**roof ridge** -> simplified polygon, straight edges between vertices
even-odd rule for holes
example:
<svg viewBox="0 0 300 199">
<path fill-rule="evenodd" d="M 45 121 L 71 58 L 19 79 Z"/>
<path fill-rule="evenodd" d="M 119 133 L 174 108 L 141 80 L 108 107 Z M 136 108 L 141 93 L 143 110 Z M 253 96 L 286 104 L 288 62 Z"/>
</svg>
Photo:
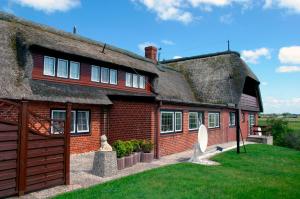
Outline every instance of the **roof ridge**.
<svg viewBox="0 0 300 199">
<path fill-rule="evenodd" d="M 223 51 L 219 52 L 211 53 L 199 55 L 194 56 L 184 57 L 176 59 L 174 59 L 164 60 L 159 63 L 164 64 L 165 64 L 169 63 L 182 61 L 194 59 L 198 59 L 211 57 L 223 55 L 234 54 L 240 57 L 240 53 L 236 51 Z"/>
<path fill-rule="evenodd" d="M 121 53 L 131 57 L 137 59 L 151 63 L 155 64 L 154 60 L 149 59 L 135 53 L 115 46 L 105 43 L 88 38 L 87 37 L 76 34 L 74 34 L 46 25 L 31 21 L 11 14 L 1 11 L 0 12 L 0 20 L 6 21 L 9 22 L 13 22 L 28 26 L 35 28 L 41 29 L 42 31 L 46 31 L 55 34 L 72 39 L 73 39 L 95 45 L 107 48 L 113 51 Z"/>
</svg>

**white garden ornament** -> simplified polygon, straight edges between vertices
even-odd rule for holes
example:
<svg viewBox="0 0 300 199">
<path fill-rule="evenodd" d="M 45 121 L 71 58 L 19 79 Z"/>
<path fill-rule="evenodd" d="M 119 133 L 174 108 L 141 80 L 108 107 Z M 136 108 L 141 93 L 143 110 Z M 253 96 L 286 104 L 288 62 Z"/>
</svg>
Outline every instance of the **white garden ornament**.
<svg viewBox="0 0 300 199">
<path fill-rule="evenodd" d="M 208 136 L 206 127 L 203 125 L 202 124 L 199 128 L 198 133 L 198 141 L 194 146 L 194 151 L 193 155 L 189 161 L 191 162 L 195 162 L 196 163 L 202 161 L 199 158 L 206 150 L 208 142 Z"/>
</svg>

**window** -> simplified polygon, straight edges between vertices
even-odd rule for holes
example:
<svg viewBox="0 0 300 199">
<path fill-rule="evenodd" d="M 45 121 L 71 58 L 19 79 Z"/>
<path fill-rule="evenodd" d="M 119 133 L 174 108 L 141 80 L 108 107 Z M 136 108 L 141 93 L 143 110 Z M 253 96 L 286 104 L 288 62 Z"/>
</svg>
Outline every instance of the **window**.
<svg viewBox="0 0 300 199">
<path fill-rule="evenodd" d="M 255 114 L 251 113 L 249 113 L 249 123 L 250 127 L 251 127 L 255 125 Z"/>
<path fill-rule="evenodd" d="M 116 86 L 117 82 L 117 70 L 111 69 L 110 70 L 110 84 L 115 84 Z"/>
<path fill-rule="evenodd" d="M 89 126 L 90 122 L 89 117 L 90 112 L 88 111 L 76 110 L 78 111 L 73 110 L 71 113 L 71 133 L 75 134 L 78 133 L 88 133 L 89 131 Z M 65 120 L 66 115 L 66 111 L 64 110 L 52 110 L 51 119 L 58 120 Z M 58 132 L 58 130 L 61 130 L 60 127 L 59 123 L 56 122 L 52 124 L 52 132 Z"/>
<path fill-rule="evenodd" d="M 70 64 L 70 78 L 73 79 L 79 79 L 80 73 L 80 64 L 77 62 L 75 62 L 71 61 Z"/>
<path fill-rule="evenodd" d="M 175 132 L 182 131 L 182 112 L 175 112 Z"/>
<path fill-rule="evenodd" d="M 58 60 L 57 73 L 57 77 L 68 78 L 68 62 L 67 60 L 59 59 Z"/>
<path fill-rule="evenodd" d="M 161 133 L 166 133 L 173 132 L 174 130 L 174 112 L 161 112 Z"/>
<path fill-rule="evenodd" d="M 220 113 L 208 113 L 208 121 L 209 119 L 208 124 L 208 128 L 216 128 L 220 127 L 220 120 L 219 122 L 220 118 Z"/>
<path fill-rule="evenodd" d="M 138 88 L 138 75 L 134 74 L 132 76 L 132 87 L 137 88 Z"/>
<path fill-rule="evenodd" d="M 139 78 L 139 88 L 144 89 L 145 89 L 145 76 L 140 75 Z"/>
<path fill-rule="evenodd" d="M 231 112 L 229 113 L 230 119 L 229 125 L 232 127 L 236 126 L 236 122 L 235 115 L 236 117 L 235 113 L 236 114 L 235 112 Z"/>
<path fill-rule="evenodd" d="M 189 130 L 197 130 L 202 123 L 203 121 L 203 113 L 201 112 L 189 112 Z"/>
<path fill-rule="evenodd" d="M 161 133 L 170 133 L 182 131 L 182 112 L 164 111 L 162 111 L 161 114 Z"/>
<path fill-rule="evenodd" d="M 51 57 L 49 57 L 45 56 L 44 59 L 44 69 L 43 74 L 46 75 L 51 76 L 55 76 L 55 58 Z"/>
<path fill-rule="evenodd" d="M 92 66 L 91 73 L 91 81 L 96 82 L 100 82 L 100 67 L 98 66 Z"/>
<path fill-rule="evenodd" d="M 126 73 L 126 86 L 128 87 L 132 87 L 132 74 L 130 73 Z"/>
<path fill-rule="evenodd" d="M 89 132 L 89 111 L 77 111 L 77 132 L 80 133 L 84 133 Z"/>
<path fill-rule="evenodd" d="M 104 83 L 109 83 L 109 69 L 104 67 L 101 67 L 101 82 Z"/>
</svg>

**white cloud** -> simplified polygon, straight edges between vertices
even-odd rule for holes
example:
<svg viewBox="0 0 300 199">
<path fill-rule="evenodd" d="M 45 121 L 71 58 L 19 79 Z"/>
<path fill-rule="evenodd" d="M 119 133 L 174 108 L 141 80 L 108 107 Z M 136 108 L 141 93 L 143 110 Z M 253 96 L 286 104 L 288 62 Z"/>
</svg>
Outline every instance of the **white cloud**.
<svg viewBox="0 0 300 199">
<path fill-rule="evenodd" d="M 273 107 L 295 107 L 299 108 L 300 106 L 300 97 L 297 97 L 289 99 L 280 99 L 273 97 L 266 97 L 264 101 L 264 103 L 266 106 Z"/>
<path fill-rule="evenodd" d="M 263 86 L 267 86 L 268 84 L 268 82 L 263 82 L 261 83 Z"/>
<path fill-rule="evenodd" d="M 284 47 L 280 49 L 278 57 L 281 63 L 286 64 L 300 64 L 300 46 L 293 46 L 289 47 Z"/>
<path fill-rule="evenodd" d="M 145 47 L 149 46 L 153 46 L 157 47 L 157 45 L 155 43 L 151 42 L 144 42 L 140 44 L 138 44 L 138 49 L 142 52 L 146 51 L 145 50 Z"/>
<path fill-rule="evenodd" d="M 264 8 L 270 8 L 275 7 L 289 10 L 289 11 L 297 13 L 300 13 L 300 1 L 298 0 L 265 0 Z"/>
<path fill-rule="evenodd" d="M 80 0 L 12 0 L 16 3 L 21 5 L 22 6 L 31 7 L 34 9 L 46 12 L 47 13 L 52 13 L 58 11 L 64 12 L 69 10 L 80 5 Z"/>
<path fill-rule="evenodd" d="M 234 3 L 239 4 L 243 7 L 249 7 L 249 4 L 251 4 L 252 0 L 130 0 L 143 5 L 147 7 L 147 9 L 156 14 L 158 18 L 164 21 L 170 20 L 177 21 L 187 24 L 201 17 L 192 16 L 194 15 L 188 9 L 195 8 L 199 8 L 203 11 L 211 11 L 213 7 L 223 7 L 228 6 Z"/>
<path fill-rule="evenodd" d="M 160 42 L 166 45 L 175 45 L 175 42 L 174 42 L 170 40 L 163 40 Z"/>
<path fill-rule="evenodd" d="M 174 56 L 173 59 L 178 59 L 182 58 L 182 56 Z"/>
<path fill-rule="evenodd" d="M 257 64 L 259 59 L 263 57 L 267 59 L 271 59 L 271 54 L 269 49 L 267 48 L 258 48 L 260 49 L 250 50 L 243 50 L 241 54 L 242 54 L 242 57 L 246 62 L 254 64 Z"/>
<path fill-rule="evenodd" d="M 300 66 L 281 66 L 277 68 L 276 71 L 276 72 L 281 73 L 289 73 L 300 72 Z"/>
<path fill-rule="evenodd" d="M 230 24 L 234 21 L 233 20 L 232 14 L 225 14 L 227 15 L 222 15 L 220 18 L 220 22 L 224 24 Z"/>
</svg>

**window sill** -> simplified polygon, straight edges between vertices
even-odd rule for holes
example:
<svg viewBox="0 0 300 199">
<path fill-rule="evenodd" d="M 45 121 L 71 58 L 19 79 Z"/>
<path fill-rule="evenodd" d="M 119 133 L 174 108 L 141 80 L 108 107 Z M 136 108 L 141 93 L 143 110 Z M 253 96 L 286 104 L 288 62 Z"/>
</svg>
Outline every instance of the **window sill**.
<svg viewBox="0 0 300 199">
<path fill-rule="evenodd" d="M 183 131 L 179 131 L 177 132 L 172 132 L 164 133 L 160 133 L 160 136 L 167 136 L 174 135 L 183 134 Z"/>
<path fill-rule="evenodd" d="M 236 126 L 229 126 L 229 128 L 236 128 Z"/>
<path fill-rule="evenodd" d="M 76 137 L 87 136 L 91 136 L 91 132 L 84 132 L 82 133 L 71 133 L 71 137 Z"/>
</svg>

